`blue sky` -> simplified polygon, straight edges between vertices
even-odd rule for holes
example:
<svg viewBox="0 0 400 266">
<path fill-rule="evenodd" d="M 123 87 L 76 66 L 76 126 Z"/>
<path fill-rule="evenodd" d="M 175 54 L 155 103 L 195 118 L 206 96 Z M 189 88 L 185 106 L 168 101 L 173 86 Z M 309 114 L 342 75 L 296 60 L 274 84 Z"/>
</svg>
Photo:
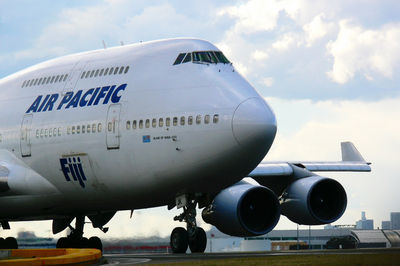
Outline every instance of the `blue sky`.
<svg viewBox="0 0 400 266">
<path fill-rule="evenodd" d="M 130 1 L 126 0 L 90 1 L 61 0 L 57 1 L 14 1 L 0 0 L 0 78 L 44 60 L 76 52 L 102 48 L 102 39 L 109 46 L 165 38 L 188 36 L 206 39 L 217 45 L 228 57 L 237 69 L 268 101 L 276 113 L 278 124 L 278 135 L 271 151 L 265 160 L 336 160 L 340 158 L 339 141 L 352 140 L 368 160 L 373 162 L 373 172 L 369 174 L 332 174 L 344 184 L 349 196 L 348 210 L 338 223 L 346 224 L 355 222 L 362 210 L 366 210 L 369 217 L 375 218 L 375 225 L 380 227 L 380 220 L 389 218 L 389 211 L 400 211 L 397 203 L 400 199 L 397 193 L 400 151 L 400 128 L 398 121 L 400 107 L 400 1 L 351 1 L 261 0 L 239 1 Z M 161 209 L 140 211 L 132 221 L 125 211 L 112 220 L 109 235 L 113 236 L 158 234 L 167 235 L 175 224 L 171 219 L 176 213 Z M 282 218 L 278 228 L 295 228 L 293 224 Z M 19 223 L 14 232 L 22 228 L 32 228 L 32 223 Z M 38 230 L 45 235 L 49 228 Z"/>
</svg>

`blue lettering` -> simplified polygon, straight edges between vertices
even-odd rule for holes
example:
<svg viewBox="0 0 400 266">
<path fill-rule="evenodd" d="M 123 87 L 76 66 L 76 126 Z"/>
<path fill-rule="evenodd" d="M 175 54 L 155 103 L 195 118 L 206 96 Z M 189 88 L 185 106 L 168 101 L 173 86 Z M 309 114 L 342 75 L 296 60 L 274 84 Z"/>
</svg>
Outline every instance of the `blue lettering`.
<svg viewBox="0 0 400 266">
<path fill-rule="evenodd" d="M 67 181 L 70 181 L 70 178 L 68 174 L 70 172 L 69 167 L 66 167 L 67 163 L 68 165 L 67 159 L 63 158 L 60 159 L 61 169 Z"/>
<path fill-rule="evenodd" d="M 88 101 L 87 102 L 86 97 L 94 92 L 94 88 L 90 89 L 82 96 L 82 97 L 80 101 L 79 106 L 82 107 L 86 106 Z"/>
<path fill-rule="evenodd" d="M 102 88 L 96 99 L 94 103 L 94 105 L 98 105 L 99 102 L 102 97 L 103 99 L 106 95 L 105 91 L 106 92 L 108 89 L 109 91 L 110 86 L 104 86 L 106 87 L 102 87 Z"/>
<path fill-rule="evenodd" d="M 125 90 L 125 89 L 127 85 L 128 84 L 123 84 L 119 86 L 114 92 L 111 99 L 112 103 L 118 103 L 120 100 L 121 96 L 118 96 L 119 91 L 121 91 Z"/>
<path fill-rule="evenodd" d="M 42 97 L 42 95 L 39 95 L 33 103 L 26 112 L 26 113 L 35 112 L 36 112 L 39 105 L 41 101 Z"/>
<path fill-rule="evenodd" d="M 107 104 L 108 103 L 113 91 L 114 91 L 114 90 L 116 86 L 114 84 L 109 90 L 106 97 L 105 98 L 103 102 L 103 104 Z"/>
<path fill-rule="evenodd" d="M 71 99 L 73 95 L 73 92 L 67 92 L 64 96 L 59 105 L 57 109 L 58 110 L 60 110 L 64 104 L 68 103 Z"/>
<path fill-rule="evenodd" d="M 43 112 L 48 111 L 52 111 L 54 103 L 55 103 L 58 98 L 59 95 L 57 94 L 52 94 L 46 105 L 43 110 Z"/>
<path fill-rule="evenodd" d="M 41 105 L 40 104 L 40 108 L 36 111 L 38 112 L 41 112 L 47 101 L 50 96 L 51 95 L 46 95 L 46 96 Z"/>
<path fill-rule="evenodd" d="M 100 87 L 99 87 L 97 88 L 96 88 L 90 100 L 89 99 L 89 104 L 88 102 L 87 106 L 91 106 L 93 102 L 94 101 L 97 94 L 100 89 Z"/>
<path fill-rule="evenodd" d="M 65 108 L 66 109 L 67 109 L 72 106 L 72 107 L 76 108 L 78 106 L 79 102 L 82 92 L 82 90 L 79 90 L 74 96 L 71 100 L 67 105 Z"/>
</svg>

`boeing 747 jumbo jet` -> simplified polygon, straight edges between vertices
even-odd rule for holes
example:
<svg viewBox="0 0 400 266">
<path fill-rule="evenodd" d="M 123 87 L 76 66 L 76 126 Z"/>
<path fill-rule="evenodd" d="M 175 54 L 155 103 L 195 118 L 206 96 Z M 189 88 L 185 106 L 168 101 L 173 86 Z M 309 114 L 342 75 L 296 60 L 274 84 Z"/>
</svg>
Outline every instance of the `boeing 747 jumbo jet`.
<svg viewBox="0 0 400 266">
<path fill-rule="evenodd" d="M 106 231 L 104 225 L 120 210 L 132 210 L 162 206 L 182 208 L 182 214 L 173 219 L 186 223 L 186 227 L 176 227 L 171 234 L 171 247 L 174 253 L 184 253 L 189 246 L 191 252 L 204 252 L 207 241 L 205 231 L 196 225 L 196 208 L 202 209 L 202 217 L 205 222 L 216 226 L 220 231 L 233 236 L 255 236 L 265 234 L 274 228 L 282 214 L 297 224 L 312 225 L 331 223 L 342 217 L 347 204 L 346 192 L 336 180 L 317 175 L 312 171 L 370 171 L 370 167 L 351 142 L 342 143 L 342 162 L 284 162 L 260 163 L 273 143 L 277 128 L 275 116 L 266 102 L 238 72 L 220 50 L 212 44 L 203 40 L 183 38 L 147 42 L 65 56 L 35 65 L 0 80 L 0 222 L 3 229 L 10 229 L 9 222 L 52 219 L 52 233 L 59 233 L 68 227 L 72 230 L 69 236 L 58 239 L 57 247 L 90 247 L 103 249 L 99 237 L 83 237 L 86 216 L 94 227 Z M 0 238 L 0 248 L 18 248 L 16 238 Z M 75 218 L 75 226 L 70 225 Z"/>
</svg>

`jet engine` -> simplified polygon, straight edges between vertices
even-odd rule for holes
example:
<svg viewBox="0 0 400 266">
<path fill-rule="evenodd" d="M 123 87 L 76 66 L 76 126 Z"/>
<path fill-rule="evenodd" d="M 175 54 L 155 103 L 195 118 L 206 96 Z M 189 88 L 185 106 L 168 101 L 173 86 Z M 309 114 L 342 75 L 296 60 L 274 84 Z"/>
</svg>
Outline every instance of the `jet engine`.
<svg viewBox="0 0 400 266">
<path fill-rule="evenodd" d="M 290 184 L 282 194 L 281 201 L 282 214 L 288 217 L 292 221 L 299 224 L 310 225 L 320 225 L 334 222 L 341 217 L 345 210 L 347 205 L 347 198 L 345 190 L 340 183 L 332 179 L 316 175 L 299 179 Z"/>
<path fill-rule="evenodd" d="M 222 232 L 229 235 L 245 237 L 246 236 L 253 236 L 265 234 L 271 231 L 278 222 L 280 215 L 280 207 L 279 202 L 274 192 L 264 186 L 254 185 L 242 180 L 234 185 L 227 188 L 218 193 L 211 204 L 203 210 L 202 215 L 204 221 L 217 227 Z"/>
</svg>

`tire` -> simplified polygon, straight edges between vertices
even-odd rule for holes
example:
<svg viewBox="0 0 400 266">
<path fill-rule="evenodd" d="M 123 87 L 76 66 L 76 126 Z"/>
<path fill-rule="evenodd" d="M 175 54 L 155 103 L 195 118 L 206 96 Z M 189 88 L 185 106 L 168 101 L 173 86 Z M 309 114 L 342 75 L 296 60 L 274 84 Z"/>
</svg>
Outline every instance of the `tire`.
<svg viewBox="0 0 400 266">
<path fill-rule="evenodd" d="M 174 228 L 171 234 L 170 241 L 170 245 L 173 253 L 185 253 L 188 247 L 188 235 L 186 229 L 185 229 L 181 227 L 178 227 Z"/>
<path fill-rule="evenodd" d="M 88 241 L 88 247 L 91 248 L 97 249 L 101 251 L 102 251 L 103 247 L 102 243 L 100 239 L 101 238 L 95 237 L 91 237 Z"/>
<path fill-rule="evenodd" d="M 189 237 L 189 247 L 192 253 L 204 253 L 204 251 L 206 248 L 207 243 L 207 239 L 205 231 L 200 227 L 197 227 L 193 236 L 191 237 Z"/>
<path fill-rule="evenodd" d="M 80 241 L 80 248 L 89 248 L 89 240 L 85 237 L 83 237 Z"/>
<path fill-rule="evenodd" d="M 5 246 L 8 249 L 18 249 L 18 245 L 17 240 L 13 237 L 9 237 L 4 240 Z"/>
<path fill-rule="evenodd" d="M 69 242 L 67 238 L 66 237 L 62 237 L 57 241 L 56 248 L 67 248 L 69 244 Z"/>
<path fill-rule="evenodd" d="M 4 238 L 0 238 L 0 249 L 5 249 L 5 242 Z"/>
</svg>

